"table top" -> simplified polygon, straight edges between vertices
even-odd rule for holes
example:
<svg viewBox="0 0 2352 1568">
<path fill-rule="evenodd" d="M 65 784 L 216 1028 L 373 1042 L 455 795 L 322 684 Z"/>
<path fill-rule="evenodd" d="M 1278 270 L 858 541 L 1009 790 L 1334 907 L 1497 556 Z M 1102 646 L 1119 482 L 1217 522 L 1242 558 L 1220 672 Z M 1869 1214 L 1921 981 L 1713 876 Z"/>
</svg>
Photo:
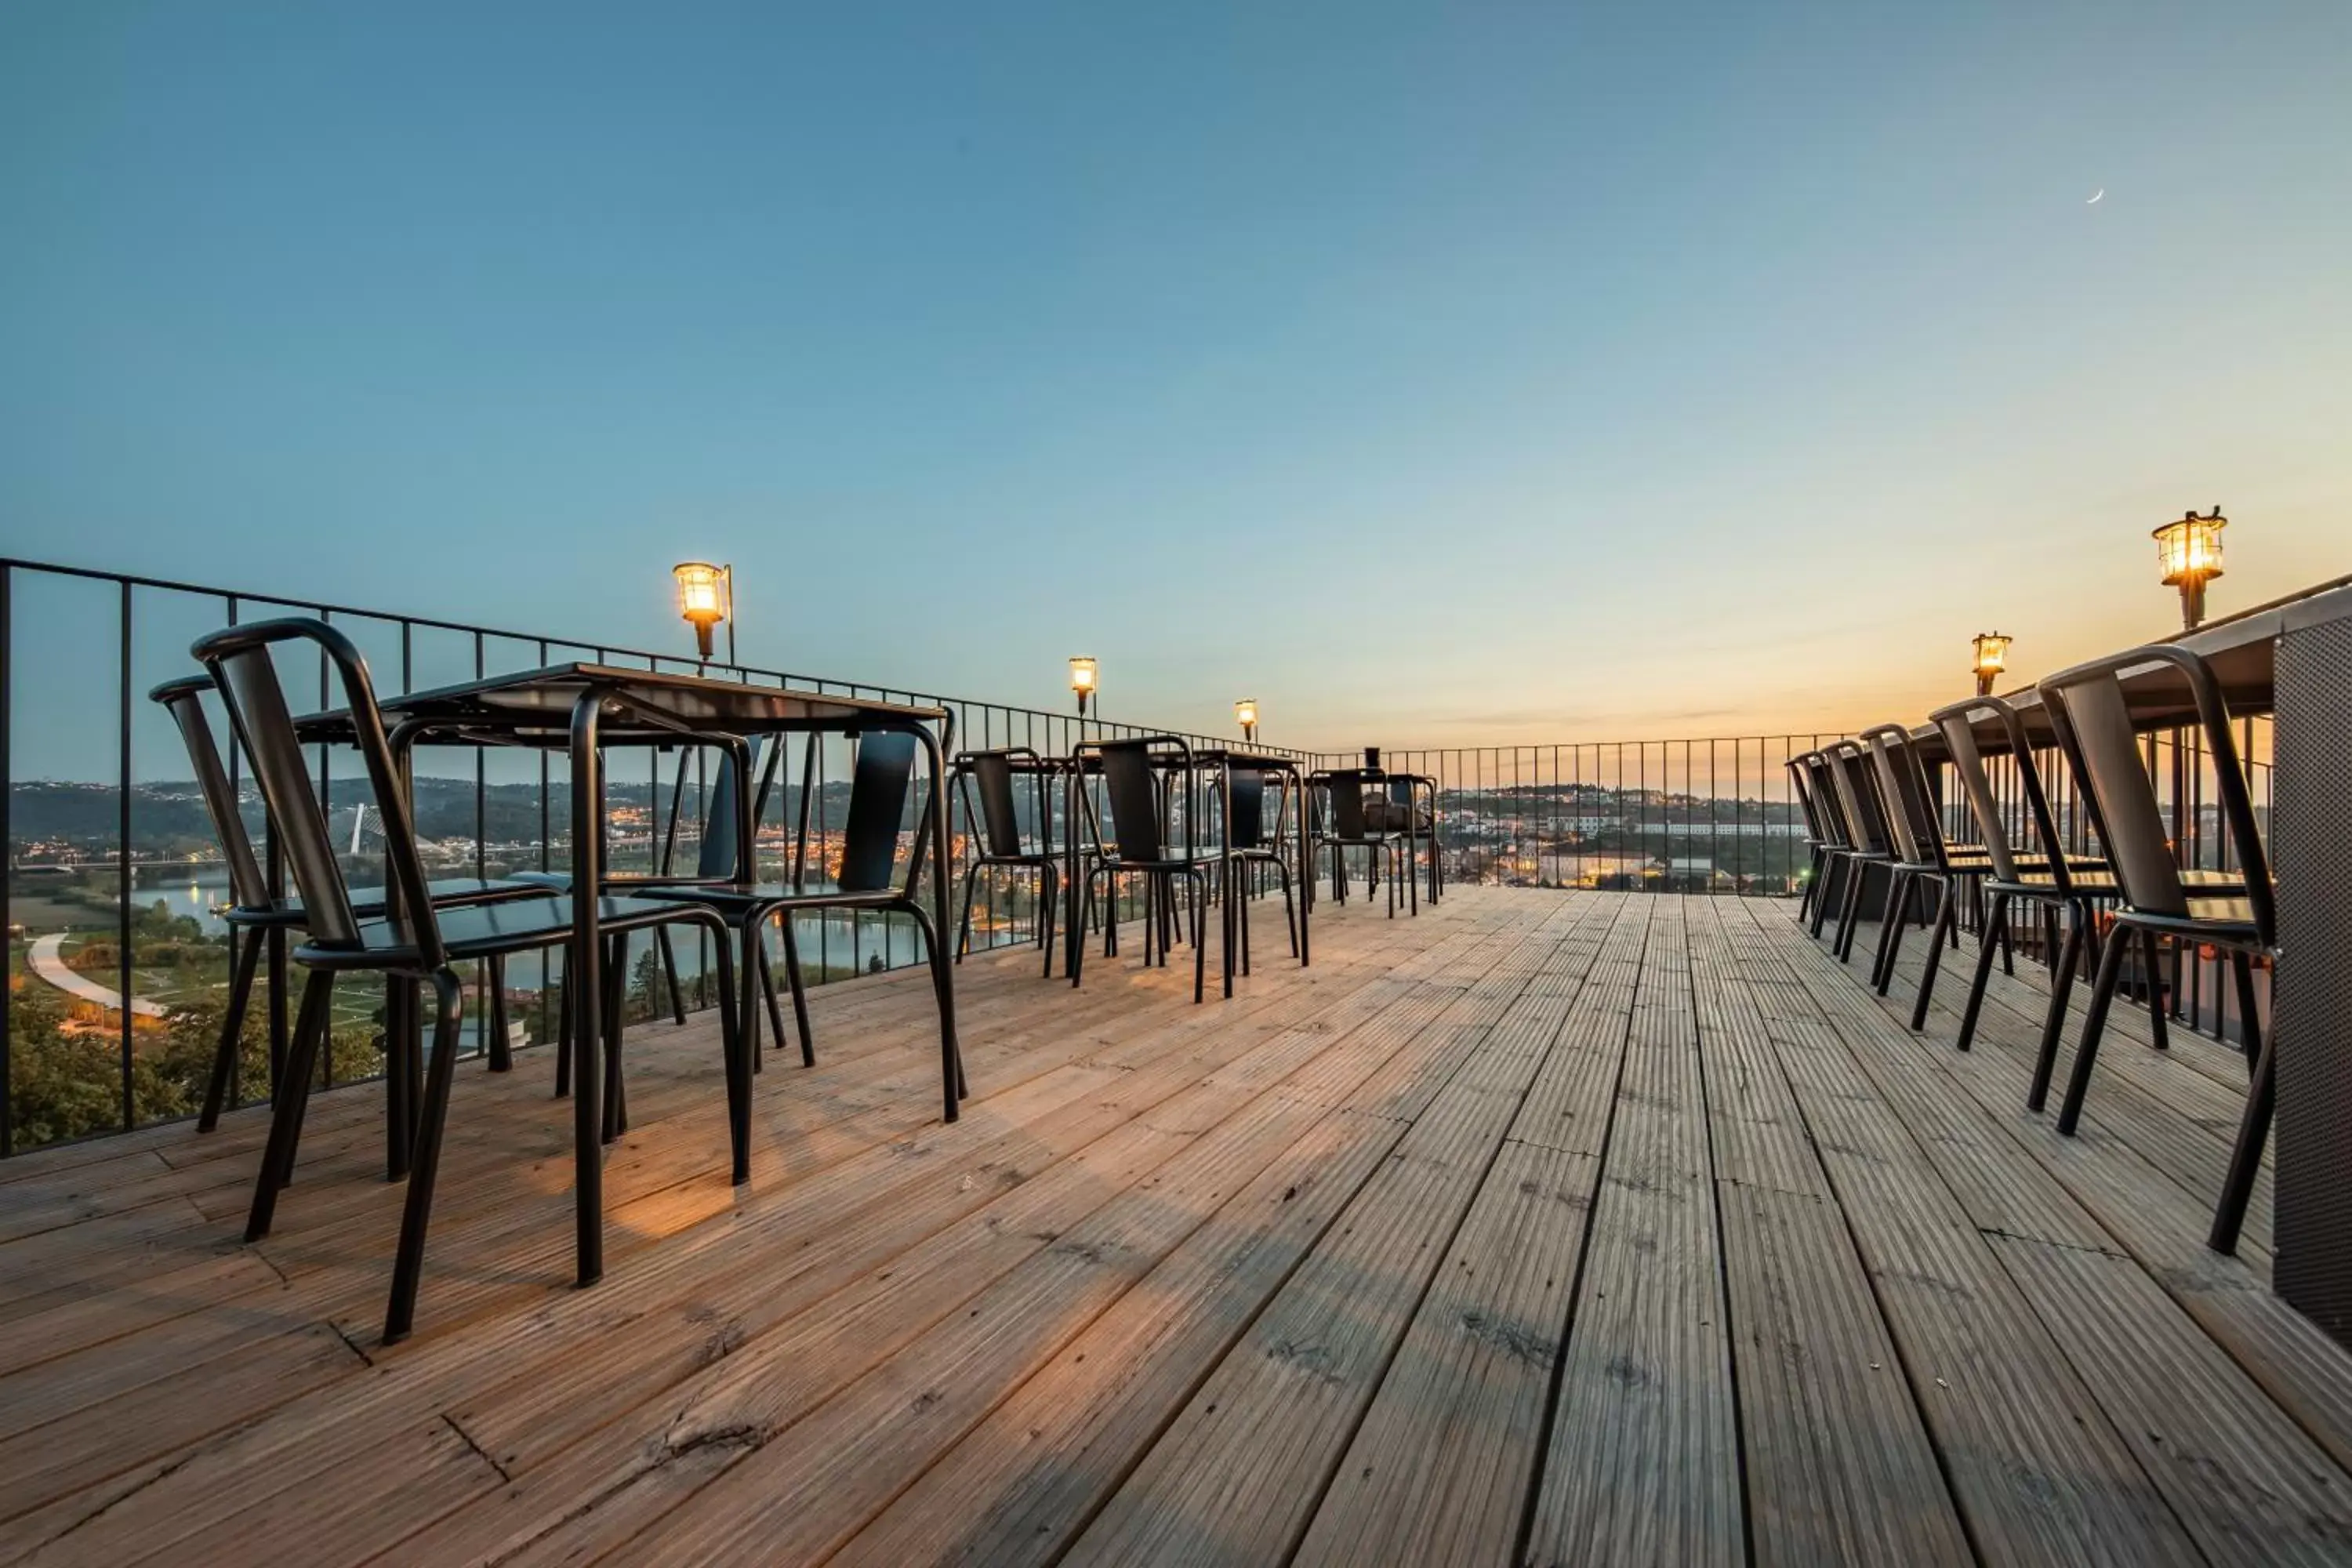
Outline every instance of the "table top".
<svg viewBox="0 0 2352 1568">
<path fill-rule="evenodd" d="M 947 721 L 947 710 L 718 679 L 701 676 L 573 661 L 386 698 L 380 703 L 387 725 L 421 724 L 420 741 L 561 745 L 567 742 L 572 710 L 583 694 L 593 689 L 608 695 L 599 736 L 610 744 L 677 740 L 679 732 L 739 735 L 866 727 L 901 729 Z M 352 735 L 348 710 L 312 714 L 298 722 L 305 740 L 334 742 Z"/>
<path fill-rule="evenodd" d="M 2295 595 L 2161 640 L 2200 654 L 2213 669 L 2233 716 L 2270 714 L 2274 706 L 2274 670 L 2277 639 L 2284 633 L 2352 617 L 2352 575 L 2315 585 Z M 2152 663 L 2124 671 L 2122 679 L 2133 724 L 2144 733 L 2195 722 L 2195 708 L 2185 680 L 2172 665 Z M 2054 744 L 2054 738 L 2036 689 L 2030 686 L 1999 695 L 2018 711 L 2034 745 Z M 1927 755 L 1943 756 L 1942 736 L 1931 724 L 1914 731 Z M 1990 717 L 1976 725 L 1984 744 L 2007 749 Z"/>
</svg>

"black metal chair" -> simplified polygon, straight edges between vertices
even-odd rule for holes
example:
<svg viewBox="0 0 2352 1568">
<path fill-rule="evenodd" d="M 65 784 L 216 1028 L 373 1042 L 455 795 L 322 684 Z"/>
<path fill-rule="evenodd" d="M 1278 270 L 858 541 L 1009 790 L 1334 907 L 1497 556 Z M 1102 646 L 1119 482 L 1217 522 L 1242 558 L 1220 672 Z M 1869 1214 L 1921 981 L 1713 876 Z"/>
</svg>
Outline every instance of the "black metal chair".
<svg viewBox="0 0 2352 1568">
<path fill-rule="evenodd" d="M 408 804 L 364 660 L 346 637 L 321 621 L 289 618 L 236 626 L 199 639 L 192 651 L 214 676 L 249 759 L 271 824 L 302 900 L 307 939 L 294 956 L 308 971 L 283 1093 L 278 1097 L 247 1229 L 248 1242 L 268 1234 L 278 1194 L 291 1178 L 316 1052 L 328 1031 L 332 988 L 340 974 L 373 973 L 432 987 L 434 1027 L 383 1336 L 387 1344 L 406 1337 L 413 1320 L 454 1068 L 461 988 L 454 965 L 576 941 L 571 899 L 541 895 L 443 910 L 431 899 Z M 302 745 L 272 658 L 273 644 L 300 640 L 317 645 L 336 674 L 350 712 L 360 757 L 383 822 L 391 897 L 382 919 L 359 916 L 310 784 Z M 599 918 L 611 931 L 673 922 L 705 924 L 719 931 L 722 1037 L 734 1181 L 748 1179 L 751 1081 L 738 1030 L 724 926 L 709 911 L 645 900 L 601 900 Z M 394 1054 L 404 1050 L 403 1030 L 386 1035 Z M 388 1060 L 388 1081 L 398 1082 L 405 1066 Z"/>
<path fill-rule="evenodd" d="M 898 846 L 911 792 L 918 740 L 909 731 L 872 731 L 858 738 L 842 837 L 842 862 L 831 886 L 808 886 L 804 855 L 795 855 L 794 878 L 790 884 L 646 885 L 638 891 L 646 899 L 672 900 L 714 912 L 744 942 L 747 983 L 765 951 L 759 934 L 771 919 L 781 922 L 804 1065 L 815 1063 L 793 921 L 795 913 L 872 910 L 909 914 L 922 936 L 934 983 L 943 1068 L 959 1099 L 967 1092 L 957 1042 L 948 948 L 915 889 L 923 858 L 919 843 L 931 836 L 932 813 L 921 811 L 917 849 L 903 884 L 893 882 Z M 713 822 L 733 816 L 731 796 L 722 812 L 714 789 Z M 937 845 L 936 872 L 947 876 L 945 846 Z M 725 840 L 724 857 L 733 865 L 732 833 Z M 812 781 L 803 790 L 804 806 L 816 791 Z M 933 776 L 929 788 L 945 789 L 946 780 Z M 772 986 L 768 994 L 771 1018 L 775 1019 Z M 722 770 L 721 786 L 732 773 Z"/>
<path fill-rule="evenodd" d="M 1979 889 L 1990 900 L 1979 924 L 1979 956 L 1956 1042 L 1961 1051 L 1970 1048 L 1989 982 L 1995 947 L 2009 950 L 2013 910 L 2022 903 L 2040 910 L 2046 954 L 2052 955 L 2052 991 L 2041 1043 L 2041 1060 L 2053 1060 L 2078 964 L 2096 935 L 2094 908 L 2118 896 L 2105 860 L 2067 851 L 2022 719 L 2010 703 L 1989 695 L 1948 706 L 1931 714 L 1975 823 L 1990 865 Z M 2041 848 L 2033 851 L 2015 842 L 1990 772 L 1979 725 L 1989 719 L 1996 725 L 1994 751 L 2010 754 L 2025 812 Z M 1923 1030 L 1937 975 L 1933 954 L 1924 972 L 1912 1018 L 1912 1028 Z M 2029 1104 L 2039 1110 L 2047 1088 L 2045 1078 L 2032 1093 Z M 2155 1024 L 2160 1035 L 2164 1026 L 2159 1007 Z"/>
<path fill-rule="evenodd" d="M 200 675 L 167 681 L 152 689 L 149 698 L 166 710 L 181 734 L 210 824 L 221 847 L 229 882 L 229 904 L 219 912 L 236 947 L 223 1023 L 197 1124 L 200 1133 L 215 1130 L 236 1069 L 244 1022 L 269 931 L 299 932 L 306 929 L 305 907 L 299 896 L 274 897 L 249 834 L 202 700 L 215 687 L 210 677 Z M 432 879 L 425 892 L 437 909 L 541 896 L 543 890 L 522 879 Z M 488 960 L 490 997 L 485 1033 L 489 1070 L 505 1072 L 511 1065 L 506 1003 L 504 954 Z M 388 897 L 383 888 L 360 887 L 347 889 L 352 913 L 362 920 L 382 919 Z M 393 1179 L 405 1173 L 404 1138 L 394 1137 L 391 1160 Z"/>
<path fill-rule="evenodd" d="M 1081 742 L 1072 754 L 1082 768 L 1090 757 L 1098 761 L 1109 817 L 1108 838 L 1102 822 L 1087 811 L 1095 837 L 1094 863 L 1084 874 L 1078 921 L 1082 931 L 1092 917 L 1097 880 L 1112 889 L 1118 875 L 1139 874 L 1145 882 L 1144 962 L 1147 968 L 1154 963 L 1154 931 L 1159 931 L 1158 962 L 1167 963 L 1177 883 L 1181 879 L 1190 893 L 1191 939 L 1195 956 L 1195 1003 L 1205 996 L 1205 911 L 1220 857 L 1201 852 L 1196 841 L 1198 813 L 1192 749 L 1180 736 L 1158 735 L 1111 742 Z M 1171 843 L 1177 791 L 1182 795 L 1181 848 Z M 1072 985 L 1080 983 L 1082 963 L 1072 965 Z"/>
<path fill-rule="evenodd" d="M 1885 871 L 1896 859 L 1888 825 L 1888 815 L 1864 750 L 1853 741 L 1839 741 L 1821 752 L 1848 842 L 1834 853 L 1843 865 L 1843 884 L 1837 929 L 1832 937 L 1832 951 L 1841 962 L 1849 962 L 1873 873 Z M 1822 911 L 1816 909 L 1814 933 L 1818 936 Z"/>
<path fill-rule="evenodd" d="M 1807 752 L 1790 758 L 1785 765 L 1805 825 L 1804 845 L 1809 858 L 1809 869 L 1797 910 L 1798 922 L 1806 923 L 1821 893 L 1828 852 L 1840 842 L 1832 835 L 1826 807 L 1815 799 L 1813 774 L 1809 763 L 1818 758 L 1819 752 Z"/>
<path fill-rule="evenodd" d="M 1299 956 L 1296 903 L 1288 863 L 1283 849 L 1289 792 L 1286 786 L 1277 788 L 1276 819 L 1270 826 L 1265 817 L 1267 772 L 1235 758 L 1228 762 L 1225 772 L 1223 837 L 1226 854 L 1228 884 L 1223 894 L 1228 914 L 1224 936 L 1229 944 L 1236 942 L 1240 973 L 1250 974 L 1247 880 L 1254 867 L 1269 864 L 1276 871 L 1284 901 L 1292 957 Z"/>
<path fill-rule="evenodd" d="M 1310 837 L 1310 865 L 1327 847 L 1330 850 L 1333 898 L 1344 903 L 1347 892 L 1346 850 L 1365 850 L 1369 882 L 1386 881 L 1388 915 L 1393 919 L 1398 905 L 1397 889 L 1400 880 L 1407 887 L 1411 913 L 1418 913 L 1418 883 L 1406 861 L 1408 835 L 1402 827 L 1375 826 L 1367 808 L 1367 781 L 1386 776 L 1371 769 L 1319 770 L 1308 775 L 1307 786 L 1315 820 Z M 1387 801 L 1381 801 L 1380 821 L 1388 823 Z M 1391 874 L 1384 879 L 1380 875 L 1384 860 Z"/>
<path fill-rule="evenodd" d="M 2233 1253 L 2274 1110 L 2274 1039 L 2260 1031 L 2251 961 L 2275 959 L 2278 946 L 2274 887 L 2221 685 L 2202 658 L 2176 645 L 2156 645 L 2074 667 L 2044 679 L 2037 686 L 2119 887 L 2121 900 L 2096 977 L 2057 1126 L 2063 1135 L 2076 1130 L 2131 931 L 2142 934 L 2152 991 L 2160 993 L 2157 958 L 2158 941 L 2211 946 L 2229 955 L 2248 1042 L 2250 1092 L 2208 1241 L 2214 1251 Z M 2158 662 L 2170 665 L 2186 682 L 2217 784 L 2226 843 L 2241 869 L 2235 873 L 2179 868 L 2162 818 L 2161 805 L 2131 724 L 2122 673 Z"/>
<path fill-rule="evenodd" d="M 1051 795 L 1054 777 L 1039 752 L 1025 746 L 960 753 L 955 760 L 957 784 L 965 803 L 965 821 L 982 847 L 967 865 L 955 958 L 960 963 L 970 947 L 971 912 L 977 879 L 983 869 L 1015 868 L 1034 871 L 1038 879 L 1037 943 L 1044 951 L 1044 976 L 1050 977 L 1061 874 L 1059 857 L 1053 845 Z M 1034 781 L 1033 819 L 1037 828 L 1034 849 L 1023 834 L 1014 787 L 1016 765 Z"/>
<path fill-rule="evenodd" d="M 1904 931 L 1921 893 L 1932 886 L 1938 906 L 1933 927 L 1939 952 L 1943 940 L 1958 941 L 1957 922 L 1950 917 L 1969 879 L 1982 876 L 1990 865 L 1979 845 L 1954 845 L 1946 838 L 1923 760 L 1907 728 L 1888 723 L 1864 731 L 1860 741 L 1866 746 L 1886 816 L 1895 858 L 1889 867 L 1890 885 L 1872 974 L 1873 983 L 1881 996 L 1889 991 Z"/>
</svg>

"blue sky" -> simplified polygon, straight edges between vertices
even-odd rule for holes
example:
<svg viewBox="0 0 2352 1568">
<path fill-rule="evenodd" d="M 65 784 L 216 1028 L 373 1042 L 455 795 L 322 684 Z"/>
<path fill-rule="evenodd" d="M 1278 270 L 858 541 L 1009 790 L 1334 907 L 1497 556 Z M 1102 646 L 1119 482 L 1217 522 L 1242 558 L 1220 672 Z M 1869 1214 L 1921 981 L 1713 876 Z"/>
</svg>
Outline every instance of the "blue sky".
<svg viewBox="0 0 2352 1568">
<path fill-rule="evenodd" d="M 1968 636 L 1997 624 L 2025 674 L 2174 626 L 2147 531 L 2192 503 L 2234 519 L 2217 614 L 2352 567 L 2352 6 L 2312 5 L 1052 6 L 135 5 L 66 0 L 0 13 L 0 549 L 38 557 L 641 645 L 681 646 L 666 568 L 686 555 L 737 563 L 748 660 L 1057 708 L 1066 654 L 1097 653 L 1113 716 L 1223 730 L 1234 696 L 1260 697 L 1269 740 L 1336 745 L 1750 733 L 1908 716 L 1964 686 Z"/>
</svg>

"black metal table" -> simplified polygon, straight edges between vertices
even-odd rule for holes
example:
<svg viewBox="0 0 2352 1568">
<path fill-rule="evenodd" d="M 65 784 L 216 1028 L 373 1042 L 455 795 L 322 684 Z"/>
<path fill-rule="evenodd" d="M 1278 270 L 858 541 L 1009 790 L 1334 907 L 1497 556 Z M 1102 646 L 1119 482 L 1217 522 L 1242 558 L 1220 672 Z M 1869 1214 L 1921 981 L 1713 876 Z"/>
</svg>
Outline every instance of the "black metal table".
<svg viewBox="0 0 2352 1568">
<path fill-rule="evenodd" d="M 572 998 L 572 1057 L 579 1283 L 593 1284 L 602 1274 L 602 938 L 598 916 L 604 848 L 602 751 L 607 744 L 738 743 L 754 736 L 898 731 L 914 734 L 929 761 L 932 784 L 925 830 L 918 833 L 910 887 L 929 843 L 937 941 L 948 929 L 945 754 L 952 742 L 953 718 L 949 710 L 577 661 L 405 694 L 381 703 L 403 764 L 419 744 L 496 745 L 569 750 L 573 931 L 566 959 Z M 960 1113 L 951 979 L 940 978 L 945 1117 L 952 1122 Z M 754 792 L 744 775 L 734 792 L 740 881 L 748 888 L 756 880 Z M 341 711 L 313 715 L 299 725 L 304 740 L 332 743 L 352 739 L 350 716 Z M 745 1052 L 753 1048 L 759 1010 L 749 1007 L 742 1016 Z"/>
<path fill-rule="evenodd" d="M 2342 578 L 2168 639 L 2202 656 L 2218 674 L 2232 715 L 2271 714 L 2274 720 L 2270 849 L 2277 871 L 2279 952 L 2272 987 L 2272 1026 L 2279 1042 L 2273 1153 L 2273 1289 L 2339 1342 L 2352 1347 L 2352 578 Z M 2157 663 L 2124 672 L 2132 723 L 2142 733 L 2170 729 L 2196 720 L 2186 685 L 2173 668 Z M 2008 695 L 2036 745 L 2052 743 L 2049 720 L 2032 689 Z M 1927 756 L 1943 756 L 1941 735 L 1931 728 L 1916 734 Z M 1990 751 L 2008 743 L 1988 728 L 1978 731 Z"/>
<path fill-rule="evenodd" d="M 1300 964 L 1305 968 L 1312 959 L 1308 918 L 1311 873 L 1305 826 L 1304 773 L 1296 759 L 1232 748 L 1194 749 L 1177 737 L 1143 737 L 1175 741 L 1181 749 L 1153 756 L 1154 765 L 1167 772 L 1214 773 L 1220 801 L 1219 883 L 1226 906 L 1222 918 L 1223 995 L 1232 995 L 1235 962 L 1232 901 L 1235 896 L 1230 838 L 1232 773 L 1244 768 L 1284 776 L 1300 801 L 1301 816 L 1297 830 L 1299 889 L 1297 898 Z M 1100 773 L 1100 759 L 1087 755 L 1087 749 L 1106 742 L 1080 742 L 1067 756 L 1042 759 L 1039 765 L 1060 773 L 1066 782 L 1065 853 L 1073 907 L 1064 942 L 1066 971 L 1076 981 L 1081 970 L 1080 946 L 1084 940 L 1076 891 L 1081 872 L 1078 826 L 1082 817 L 1099 824 L 1085 791 L 1086 780 Z M 1116 921 L 1115 906 L 1106 917 Z"/>
</svg>

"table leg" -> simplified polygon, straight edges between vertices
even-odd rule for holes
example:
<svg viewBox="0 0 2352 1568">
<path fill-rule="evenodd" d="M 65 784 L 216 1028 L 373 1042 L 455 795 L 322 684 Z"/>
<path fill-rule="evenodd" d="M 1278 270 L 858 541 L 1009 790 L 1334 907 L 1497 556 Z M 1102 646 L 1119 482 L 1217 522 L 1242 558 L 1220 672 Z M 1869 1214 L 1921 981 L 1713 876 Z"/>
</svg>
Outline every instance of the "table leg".
<svg viewBox="0 0 2352 1568">
<path fill-rule="evenodd" d="M 598 730 L 602 696 L 593 689 L 583 693 L 574 704 L 570 729 L 573 929 L 568 958 L 572 1005 L 572 1036 L 564 1047 L 572 1053 L 575 1147 L 576 1281 L 584 1288 L 602 1277 L 602 1132 L 600 1051 L 603 993 L 603 946 L 599 919 L 603 822 Z"/>
</svg>

